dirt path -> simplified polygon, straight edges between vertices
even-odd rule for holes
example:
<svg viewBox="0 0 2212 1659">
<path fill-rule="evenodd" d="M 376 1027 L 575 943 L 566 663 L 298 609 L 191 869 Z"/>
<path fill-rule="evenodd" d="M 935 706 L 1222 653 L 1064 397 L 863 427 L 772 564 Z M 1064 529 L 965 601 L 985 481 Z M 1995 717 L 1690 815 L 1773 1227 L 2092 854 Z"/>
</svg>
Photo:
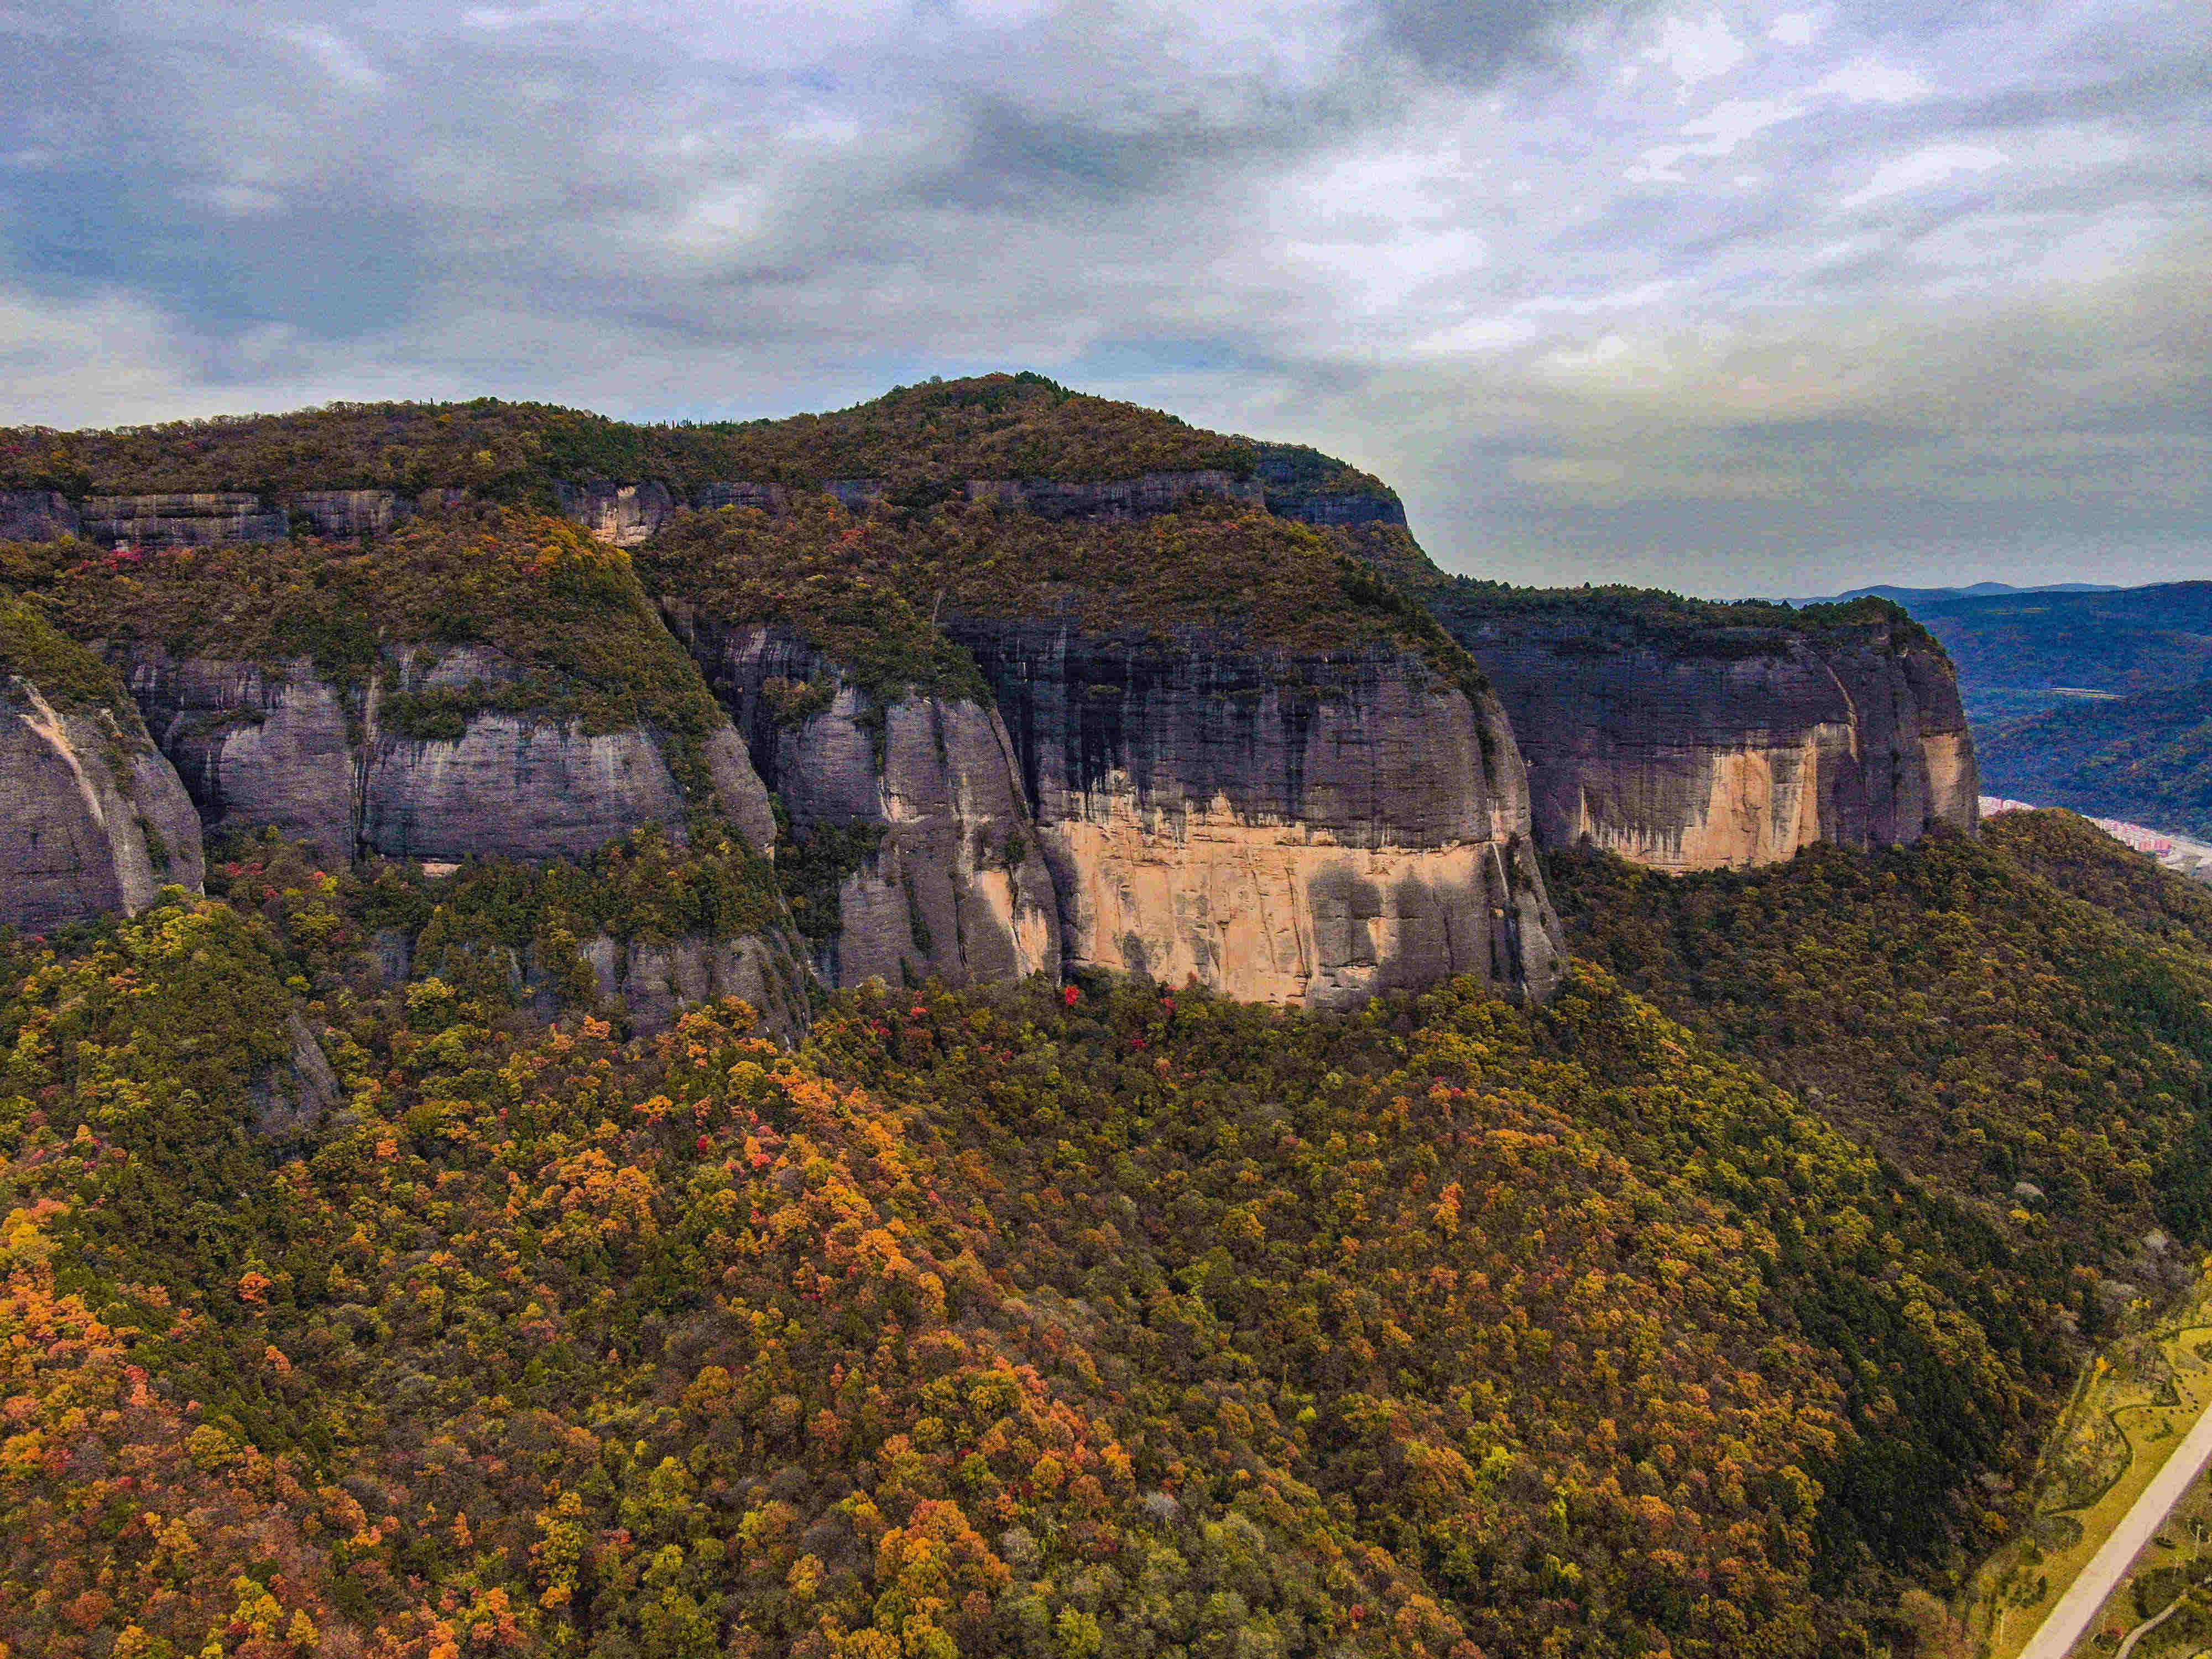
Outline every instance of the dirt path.
<svg viewBox="0 0 2212 1659">
<path fill-rule="evenodd" d="M 2099 1549 L 2021 1651 L 2018 1659 L 2064 1659 L 2093 1622 L 2117 1583 L 2195 1479 L 2212 1459 L 2212 1402 L 2209 1402 L 2195 1424 Z"/>
</svg>

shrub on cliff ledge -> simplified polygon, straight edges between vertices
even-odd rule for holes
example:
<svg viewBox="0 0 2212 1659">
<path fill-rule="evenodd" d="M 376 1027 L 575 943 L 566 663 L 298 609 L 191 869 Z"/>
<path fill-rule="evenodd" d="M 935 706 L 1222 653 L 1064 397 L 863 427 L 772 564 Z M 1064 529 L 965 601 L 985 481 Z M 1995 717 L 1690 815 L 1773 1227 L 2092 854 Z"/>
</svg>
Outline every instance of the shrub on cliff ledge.
<svg viewBox="0 0 2212 1659">
<path fill-rule="evenodd" d="M 131 731 L 140 732 L 138 714 L 117 676 L 95 653 L 59 632 L 38 607 L 0 587 L 0 690 L 11 676 L 28 681 L 50 703 L 61 709 L 106 708 Z"/>
</svg>

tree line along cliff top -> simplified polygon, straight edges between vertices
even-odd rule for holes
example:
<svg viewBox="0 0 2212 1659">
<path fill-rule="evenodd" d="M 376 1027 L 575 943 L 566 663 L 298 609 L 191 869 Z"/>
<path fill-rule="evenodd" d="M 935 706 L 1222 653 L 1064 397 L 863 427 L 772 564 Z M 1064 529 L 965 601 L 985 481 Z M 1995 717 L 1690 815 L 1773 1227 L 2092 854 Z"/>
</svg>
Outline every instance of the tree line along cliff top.
<svg viewBox="0 0 2212 1659">
<path fill-rule="evenodd" d="M 970 477 L 1098 483 L 1155 473 L 1218 471 L 1299 492 L 1359 493 L 1394 498 L 1382 482 L 1316 451 L 1205 431 L 1160 410 L 1070 391 L 1037 374 L 1022 372 L 908 386 L 842 411 L 739 422 L 633 423 L 549 404 L 482 398 L 456 404 L 339 403 L 293 414 L 229 416 L 100 431 L 20 428 L 0 430 L 0 489 L 52 489 L 70 495 L 240 490 L 276 495 L 304 489 L 466 488 L 485 499 L 550 504 L 550 486 L 597 480 L 660 480 L 682 488 L 730 480 L 813 487 L 832 480 L 869 479 L 917 489 Z"/>
<path fill-rule="evenodd" d="M 0 429 L 0 489 L 50 489 L 70 495 L 240 491 L 277 501 L 301 491 L 360 489 L 465 490 L 471 501 L 557 511 L 562 489 L 596 482 L 663 482 L 681 493 L 715 482 L 814 488 L 865 479 L 879 487 L 873 507 L 904 532 L 976 543 L 975 521 L 939 533 L 968 479 L 1100 484 L 1164 473 L 1217 472 L 1255 489 L 1247 499 L 1302 517 L 1330 498 L 1362 497 L 1402 518 L 1395 494 L 1382 480 L 1315 449 L 1206 431 L 1162 411 L 1079 392 L 1027 371 L 904 386 L 841 411 L 742 422 L 635 423 L 549 404 L 479 398 L 463 403 L 339 403 L 291 414 L 228 416 L 108 430 Z M 1888 649 L 1941 650 L 1902 609 L 1880 599 L 1798 608 L 1754 601 L 1724 604 L 1628 586 L 1534 589 L 1443 574 L 1400 523 L 1323 524 L 1322 540 L 1419 595 L 1428 612 L 1462 641 L 1475 629 L 1571 631 L 1589 649 L 1650 648 L 1666 654 L 1758 656 L 1786 648 L 1789 636 L 1868 642 L 1885 629 Z M 902 602 L 928 609 L 974 597 L 1054 609 L 1079 586 L 1129 620 L 1189 626 L 1240 608 L 1255 617 L 1259 635 L 1311 634 L 1310 596 L 1290 598 L 1210 572 L 1194 559 L 1163 589 L 1157 536 L 1126 526 L 1054 536 L 1037 526 L 1015 531 L 1003 520 L 1001 557 L 966 559 L 959 580 L 945 583 L 943 548 L 917 548 L 909 572 L 930 567 L 926 592 L 902 585 Z M 1195 539 L 1245 565 L 1282 556 L 1287 526 L 1237 536 L 1202 529 Z M 1158 568 L 1139 583 L 1097 578 L 1131 563 Z M 818 510 L 777 540 L 808 537 Z M 1024 574 L 1014 567 L 1041 551 L 1054 552 Z M 1048 592 L 1062 567 L 1074 580 Z"/>
</svg>

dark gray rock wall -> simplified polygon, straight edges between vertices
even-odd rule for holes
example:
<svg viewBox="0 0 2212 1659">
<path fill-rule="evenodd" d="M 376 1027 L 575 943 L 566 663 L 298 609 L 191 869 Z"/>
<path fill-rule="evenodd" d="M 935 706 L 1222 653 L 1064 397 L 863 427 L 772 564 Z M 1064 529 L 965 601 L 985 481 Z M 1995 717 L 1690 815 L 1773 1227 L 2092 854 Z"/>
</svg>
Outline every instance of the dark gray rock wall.
<svg viewBox="0 0 2212 1659">
<path fill-rule="evenodd" d="M 682 833 L 684 799 L 655 738 L 642 728 L 591 735 L 573 722 L 494 711 L 474 716 L 459 739 L 423 740 L 379 731 L 382 679 L 366 696 L 350 699 L 321 679 L 308 659 L 276 666 L 182 658 L 150 648 L 128 653 L 121 666 L 156 741 L 175 763 L 210 831 L 273 827 L 337 861 L 364 854 L 446 863 L 475 856 L 532 860 L 585 854 L 651 822 Z M 707 740 L 707 762 L 725 813 L 757 848 L 772 844 L 775 823 L 766 793 L 734 732 L 726 728 Z M 466 647 L 417 664 L 411 653 L 386 663 L 393 684 L 409 690 L 504 681 L 519 672 L 493 651 Z"/>
<path fill-rule="evenodd" d="M 86 540 L 102 544 L 121 543 L 146 547 L 205 546 L 283 540 L 290 532 L 288 514 L 265 507 L 258 495 L 237 491 L 89 496 L 82 503 L 82 534 Z"/>
<path fill-rule="evenodd" d="M 881 838 L 839 885 L 840 924 L 822 965 L 834 984 L 851 987 L 875 975 L 890 981 L 933 975 L 955 985 L 1060 970 L 1059 921 L 1051 875 L 1016 776 L 1012 746 L 994 711 L 963 700 L 916 696 L 882 709 L 789 629 L 762 624 L 727 625 L 703 620 L 685 605 L 668 605 L 670 617 L 746 739 L 756 768 L 776 793 L 801 838 L 822 829 L 874 828 Z"/>
<path fill-rule="evenodd" d="M 74 505 L 60 493 L 48 490 L 0 490 L 0 540 L 44 542 L 82 533 L 82 518 Z"/>
<path fill-rule="evenodd" d="M 288 514 L 302 516 L 317 536 L 342 539 L 387 534 L 414 514 L 416 506 L 411 499 L 388 489 L 325 489 L 297 492 L 283 499 Z"/>
<path fill-rule="evenodd" d="M 58 709 L 24 678 L 0 679 L 0 924 L 34 932 L 112 911 L 134 914 L 151 902 L 162 886 L 174 884 L 198 892 L 204 872 L 200 826 L 183 786 L 167 760 L 152 750 L 131 711 Z"/>
<path fill-rule="evenodd" d="M 671 1029 L 685 1007 L 737 996 L 755 1009 L 763 1034 L 787 1044 L 799 1041 L 812 1021 L 805 982 L 807 969 L 793 957 L 781 937 L 713 939 L 694 936 L 665 943 L 622 942 L 603 935 L 586 942 L 582 952 L 598 980 L 601 997 L 624 1006 L 636 1030 L 649 1035 Z"/>
<path fill-rule="evenodd" d="M 991 500 L 1021 507 L 1049 520 L 1125 522 L 1169 513 L 1199 501 L 1225 501 L 1261 509 L 1266 504 L 1265 490 L 1257 479 L 1242 479 L 1223 470 L 1149 474 L 1132 479 L 1091 483 L 1066 483 L 1046 479 L 969 480 L 964 488 L 969 501 Z"/>
<path fill-rule="evenodd" d="M 358 781 L 351 713 L 337 693 L 320 678 L 311 659 L 271 665 L 201 658 L 177 658 L 152 647 L 125 653 L 118 664 L 158 746 L 175 765 L 210 834 L 275 827 L 289 838 L 306 842 L 334 863 L 347 861 L 356 854 Z"/>
<path fill-rule="evenodd" d="M 1880 625 L 1814 636 L 1778 629 L 1715 629 L 1684 641 L 1643 642 L 1585 619 L 1504 616 L 1454 628 L 1488 673 L 1509 710 L 1528 766 L 1536 837 L 1546 847 L 1589 842 L 1663 869 L 1685 870 L 1780 861 L 1816 839 L 1860 848 L 1911 842 L 1938 821 L 1971 830 L 1977 816 L 1974 762 L 1954 676 L 1941 655 Z"/>
</svg>

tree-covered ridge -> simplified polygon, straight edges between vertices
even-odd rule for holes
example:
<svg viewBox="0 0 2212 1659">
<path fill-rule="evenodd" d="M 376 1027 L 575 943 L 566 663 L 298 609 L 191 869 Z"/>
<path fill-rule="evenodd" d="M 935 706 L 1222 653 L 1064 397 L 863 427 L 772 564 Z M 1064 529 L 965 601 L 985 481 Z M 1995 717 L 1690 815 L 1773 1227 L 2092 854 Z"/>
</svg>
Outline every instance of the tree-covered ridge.
<svg viewBox="0 0 2212 1659">
<path fill-rule="evenodd" d="M 138 714 L 116 674 L 98 655 L 58 629 L 40 608 L 3 587 L 0 587 L 0 692 L 10 678 L 20 677 L 29 683 L 51 705 L 61 709 L 106 709 L 128 735 L 142 742 L 147 741 Z"/>
<path fill-rule="evenodd" d="M 844 410 L 775 420 L 670 424 L 629 423 L 558 406 L 483 398 L 459 404 L 338 404 L 290 414 L 230 416 L 105 431 L 0 430 L 0 488 L 52 488 L 70 495 L 241 490 L 278 495 L 304 489 L 467 488 L 486 500 L 552 506 L 554 484 L 599 479 L 665 481 L 681 489 L 728 480 L 814 487 L 832 480 L 873 478 L 898 489 L 978 477 L 1097 481 L 1212 469 L 1249 477 L 1261 463 L 1292 490 L 1389 494 L 1379 482 L 1304 447 L 1266 445 L 1193 428 L 1170 414 L 1072 391 L 1031 373 L 909 386 Z"/>
<path fill-rule="evenodd" d="M 1845 602 L 1794 606 L 1759 600 L 1711 601 L 1658 590 L 1615 585 L 1547 589 L 1524 587 L 1462 576 L 1450 576 L 1424 595 L 1445 625 L 1462 636 L 1487 624 L 1509 634 L 1530 625 L 1571 631 L 1595 649 L 1647 648 L 1666 654 L 1753 656 L 1770 653 L 1795 635 L 1819 642 L 1887 629 L 1894 646 L 1942 652 L 1942 646 L 1902 606 L 1873 595 Z"/>
<path fill-rule="evenodd" d="M 2127 694 L 2195 686 L 2212 672 L 2212 583 L 2197 580 L 2084 593 L 2043 592 L 1931 598 L 1914 602 L 1914 614 L 1945 641 L 1966 685 L 1970 712 L 1980 721 L 2014 717 L 2051 708 L 2053 684 Z"/>
<path fill-rule="evenodd" d="M 1020 509 L 954 499 L 912 511 L 849 515 L 828 497 L 809 497 L 778 515 L 736 507 L 684 515 L 635 554 L 640 576 L 654 592 L 691 602 L 717 619 L 779 621 L 796 628 L 883 702 L 912 687 L 978 696 L 982 687 L 969 659 L 945 642 L 942 626 L 952 617 L 1066 621 L 1097 633 L 1206 634 L 1249 647 L 1316 654 L 1349 652 L 1393 641 L 1414 647 L 1443 678 L 1474 688 L 1481 684 L 1471 661 L 1418 606 L 1344 556 L 1326 535 L 1300 523 L 1222 505 L 1199 506 L 1129 523 L 1055 522 Z"/>
<path fill-rule="evenodd" d="M 2066 702 L 2043 713 L 1985 726 L 1977 732 L 1977 750 L 1991 790 L 2100 816 L 2121 817 L 2192 836 L 2212 837 L 2212 684 L 2185 685 L 2118 698 Z"/>
<path fill-rule="evenodd" d="M 208 902 L 173 903 L 69 947 L 0 947 L 0 1210 L 11 1434 L 0 1468 L 0 1622 L 21 1655 L 230 1653 L 918 1653 L 1862 1654 L 1893 1639 L 1896 1577 L 1938 1569 L 1999 1526 L 1976 1474 L 2017 1475 L 2074 1356 L 2056 1313 L 2082 1293 L 2069 1231 L 2021 1239 L 1838 1134 L 1820 1115 L 1590 971 L 1547 1011 L 1514 1010 L 1464 981 L 1342 1018 L 1277 1012 L 1138 986 L 849 997 L 792 1054 L 751 1038 L 736 1010 L 700 1011 L 667 1037 L 632 1046 L 579 1006 L 549 1030 L 494 952 L 629 902 L 594 895 L 625 867 L 528 876 L 325 872 L 265 842 L 214 866 Z M 301 1024 L 321 1041 L 343 1097 L 305 1131 L 263 1119 Z M 416 929 L 414 978 L 390 986 L 370 965 L 379 929 Z M 2016 905 L 2020 891 L 1953 885 L 1958 905 Z M 1967 1054 L 2009 1039 L 1965 1025 Z"/>
</svg>

